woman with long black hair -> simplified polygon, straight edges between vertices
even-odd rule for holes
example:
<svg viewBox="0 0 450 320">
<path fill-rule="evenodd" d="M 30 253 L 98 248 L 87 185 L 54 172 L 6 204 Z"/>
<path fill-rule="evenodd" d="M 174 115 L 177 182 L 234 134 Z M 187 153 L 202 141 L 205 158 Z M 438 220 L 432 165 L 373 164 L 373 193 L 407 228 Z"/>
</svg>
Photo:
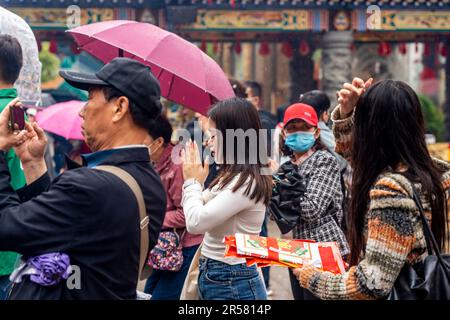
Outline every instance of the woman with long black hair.
<svg viewBox="0 0 450 320">
<path fill-rule="evenodd" d="M 270 199 L 272 187 L 270 175 L 261 174 L 268 166 L 267 153 L 259 148 L 265 148 L 265 142 L 260 141 L 261 123 L 257 112 L 251 103 L 241 98 L 232 98 L 217 103 L 209 112 L 210 147 L 214 154 L 214 160 L 222 166 L 218 175 L 204 192 L 202 187 L 208 172 L 208 165 L 201 163 L 197 145 L 191 142 L 187 144 L 183 159 L 183 173 L 184 179 L 182 204 L 186 220 L 187 231 L 194 234 L 205 233 L 199 264 L 200 272 L 198 282 L 200 299 L 209 300 L 227 299 L 239 300 L 261 300 L 267 298 L 265 285 L 255 265 L 247 267 L 245 259 L 224 257 L 225 247 L 223 240 L 224 236 L 240 233 L 255 235 L 259 235 L 265 215 L 266 207 Z"/>
<path fill-rule="evenodd" d="M 443 249 L 448 244 L 446 194 L 450 185 L 450 167 L 448 163 L 432 159 L 427 149 L 425 141 L 425 127 L 420 103 L 416 94 L 406 83 L 386 79 L 371 86 L 372 79 L 366 82 L 356 77 L 351 83 L 346 83 L 338 93 L 339 104 L 333 112 L 332 117 L 337 145 L 335 150 L 351 160 L 353 170 L 352 194 L 349 219 L 350 268 L 344 275 L 335 275 L 321 271 L 309 266 L 294 270 L 300 284 L 322 299 L 382 299 L 389 295 L 400 272 L 405 264 L 412 265 L 422 261 L 427 252 L 427 246 L 418 209 L 413 199 L 413 189 L 418 191 L 427 217 L 431 222 L 432 232 Z"/>
</svg>

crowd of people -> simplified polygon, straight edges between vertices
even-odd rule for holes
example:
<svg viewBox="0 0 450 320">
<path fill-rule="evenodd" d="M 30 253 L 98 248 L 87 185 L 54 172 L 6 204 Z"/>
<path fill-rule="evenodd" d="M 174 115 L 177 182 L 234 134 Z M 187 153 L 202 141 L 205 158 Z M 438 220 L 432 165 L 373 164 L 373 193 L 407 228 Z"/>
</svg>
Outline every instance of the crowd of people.
<svg viewBox="0 0 450 320">
<path fill-rule="evenodd" d="M 291 287 L 295 300 L 342 299 L 386 299 L 390 294 L 403 267 L 421 264 L 429 253 L 419 207 L 414 199 L 417 194 L 442 253 L 450 249 L 447 203 L 450 184 L 450 164 L 430 157 L 425 141 L 425 125 L 418 97 L 411 87 L 401 81 L 385 80 L 376 82 L 354 78 L 337 92 L 338 106 L 332 106 L 326 94 L 318 90 L 302 93 L 297 101 L 283 109 L 281 120 L 263 109 L 262 88 L 257 82 L 229 80 L 236 96 L 212 105 L 206 115 L 196 114 L 197 124 L 189 123 L 187 129 L 198 126 L 202 132 L 202 144 L 192 140 L 176 141 L 173 127 L 162 110 L 160 85 L 149 67 L 129 58 L 115 58 L 93 75 L 61 70 L 60 75 L 72 86 L 89 92 L 89 99 L 81 111 L 83 137 L 90 154 L 79 153 L 77 161 L 70 161 L 53 176 L 48 169 L 48 136 L 30 117 L 23 130 L 10 129 L 10 111 L 21 106 L 14 85 L 22 66 L 22 52 L 16 38 L 0 35 L 0 247 L 0 299 L 130 299 L 177 300 L 183 297 L 189 270 L 198 263 L 198 298 L 206 300 L 266 300 L 271 294 L 269 269 L 247 266 L 246 259 L 225 257 L 224 237 L 238 233 L 266 236 L 274 187 L 278 173 L 293 172 L 303 187 L 297 200 L 298 222 L 281 237 L 336 243 L 347 266 L 345 273 L 338 275 L 323 271 L 311 265 L 289 269 Z M 266 130 L 264 135 L 256 135 L 256 140 L 246 139 L 240 144 L 228 132 L 258 132 Z M 66 285 L 75 265 L 80 270 L 77 288 Z M 144 294 L 138 292 L 138 282 L 146 278 Z M 111 167 L 124 171 L 127 178 L 111 171 Z"/>
</svg>

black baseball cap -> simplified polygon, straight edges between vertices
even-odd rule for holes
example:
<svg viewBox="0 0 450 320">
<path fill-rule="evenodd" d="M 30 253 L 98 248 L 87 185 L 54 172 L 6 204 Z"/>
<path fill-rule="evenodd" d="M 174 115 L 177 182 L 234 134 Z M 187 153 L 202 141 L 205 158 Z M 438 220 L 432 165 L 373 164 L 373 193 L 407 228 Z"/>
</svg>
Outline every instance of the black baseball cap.
<svg viewBox="0 0 450 320">
<path fill-rule="evenodd" d="M 132 59 L 120 57 L 112 60 L 103 66 L 99 71 L 94 74 L 82 73 L 65 70 L 59 72 L 60 76 L 66 80 L 73 87 L 83 90 L 88 90 L 92 87 L 105 86 L 109 86 L 116 89 L 143 109 L 159 109 L 157 110 L 147 110 L 156 115 L 161 112 L 161 105 L 160 101 L 161 91 L 159 82 L 153 74 L 150 67 Z"/>
</svg>

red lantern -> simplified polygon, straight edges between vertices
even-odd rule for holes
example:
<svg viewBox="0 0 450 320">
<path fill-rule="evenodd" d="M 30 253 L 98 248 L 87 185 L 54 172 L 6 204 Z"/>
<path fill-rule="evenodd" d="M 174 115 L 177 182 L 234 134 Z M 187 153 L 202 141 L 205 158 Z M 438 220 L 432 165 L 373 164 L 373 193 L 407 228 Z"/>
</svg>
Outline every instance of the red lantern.
<svg viewBox="0 0 450 320">
<path fill-rule="evenodd" d="M 240 41 L 237 41 L 234 46 L 235 53 L 239 55 L 240 55 L 242 50 Z"/>
<path fill-rule="evenodd" d="M 298 51 L 299 51 L 300 55 L 305 56 L 309 54 L 310 52 L 310 48 L 308 42 L 306 40 L 302 40 L 300 43 Z"/>
<path fill-rule="evenodd" d="M 420 75 L 420 79 L 423 80 L 432 79 L 436 79 L 436 74 L 434 70 L 432 68 L 425 66 Z"/>
<path fill-rule="evenodd" d="M 281 52 L 288 58 L 292 58 L 294 54 L 292 46 L 290 42 L 288 41 L 284 42 L 282 44 Z"/>
<path fill-rule="evenodd" d="M 423 55 L 426 57 L 430 55 L 431 53 L 431 44 L 427 42 L 427 43 L 424 44 L 424 50 Z"/>
<path fill-rule="evenodd" d="M 200 49 L 204 52 L 206 53 L 207 49 L 207 46 L 205 41 L 202 41 L 201 44 Z"/>
<path fill-rule="evenodd" d="M 58 50 L 57 45 L 57 43 L 55 39 L 52 39 L 50 42 L 50 44 L 49 51 L 54 54 L 56 54 Z"/>
<path fill-rule="evenodd" d="M 402 55 L 405 55 L 407 52 L 407 48 L 406 43 L 400 43 L 398 47 L 399 51 Z"/>
<path fill-rule="evenodd" d="M 71 46 L 71 51 L 74 55 L 78 55 L 81 51 L 78 47 L 76 43 L 74 41 Z"/>
<path fill-rule="evenodd" d="M 379 55 L 383 57 L 385 57 L 391 54 L 392 50 L 390 44 L 386 42 L 380 42 L 379 44 L 378 51 Z"/>
<path fill-rule="evenodd" d="M 218 42 L 214 42 L 213 47 L 213 51 L 216 55 L 219 51 L 219 47 Z"/>
<path fill-rule="evenodd" d="M 270 48 L 268 43 L 267 42 L 263 42 L 260 44 L 259 53 L 262 56 L 266 56 L 270 54 Z"/>
<path fill-rule="evenodd" d="M 235 0 L 230 0 L 230 5 L 233 9 L 235 6 Z"/>
<path fill-rule="evenodd" d="M 442 57 L 447 57 L 448 52 L 447 51 L 447 46 L 448 44 L 444 42 L 443 41 L 440 45 L 440 47 L 439 52 Z"/>
</svg>

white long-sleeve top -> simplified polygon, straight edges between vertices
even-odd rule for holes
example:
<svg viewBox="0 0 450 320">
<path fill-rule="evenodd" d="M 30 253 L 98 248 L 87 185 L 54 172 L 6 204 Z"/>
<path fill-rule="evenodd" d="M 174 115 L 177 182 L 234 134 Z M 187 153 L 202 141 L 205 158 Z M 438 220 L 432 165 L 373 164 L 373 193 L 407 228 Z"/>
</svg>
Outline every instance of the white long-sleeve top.
<svg viewBox="0 0 450 320">
<path fill-rule="evenodd" d="M 225 247 L 223 240 L 225 236 L 240 233 L 255 235 L 259 235 L 265 215 L 266 207 L 263 202 L 256 202 L 243 194 L 247 185 L 245 184 L 235 192 L 232 192 L 233 187 L 236 183 L 239 176 L 236 176 L 227 186 L 220 190 L 217 185 L 210 189 L 202 190 L 202 186 L 198 183 L 192 184 L 183 188 L 183 195 L 182 204 L 186 222 L 187 231 L 192 234 L 205 234 L 202 247 L 201 252 L 205 257 L 223 262 L 231 265 L 245 263 L 245 259 L 239 258 L 224 257 Z"/>
</svg>

